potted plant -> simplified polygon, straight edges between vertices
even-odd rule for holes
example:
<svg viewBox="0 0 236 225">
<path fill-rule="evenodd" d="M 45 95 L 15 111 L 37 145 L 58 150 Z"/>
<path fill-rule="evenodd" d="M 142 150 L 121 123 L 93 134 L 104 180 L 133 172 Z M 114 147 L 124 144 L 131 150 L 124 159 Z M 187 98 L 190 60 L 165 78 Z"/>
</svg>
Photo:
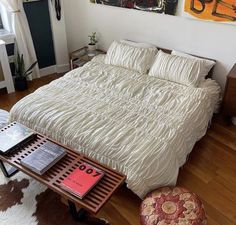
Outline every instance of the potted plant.
<svg viewBox="0 0 236 225">
<path fill-rule="evenodd" d="M 32 72 L 33 68 L 36 66 L 37 62 L 38 61 L 34 62 L 26 71 L 25 66 L 23 54 L 20 56 L 18 52 L 17 55 L 15 58 L 15 63 L 14 61 L 15 67 L 15 86 L 16 90 L 21 91 L 27 90 L 28 89 L 27 78 Z"/>
<path fill-rule="evenodd" d="M 97 40 L 96 36 L 96 32 L 93 32 L 92 34 L 88 36 L 90 41 L 88 45 L 88 50 L 91 51 L 95 51 L 96 49 L 96 45 L 98 41 Z"/>
</svg>

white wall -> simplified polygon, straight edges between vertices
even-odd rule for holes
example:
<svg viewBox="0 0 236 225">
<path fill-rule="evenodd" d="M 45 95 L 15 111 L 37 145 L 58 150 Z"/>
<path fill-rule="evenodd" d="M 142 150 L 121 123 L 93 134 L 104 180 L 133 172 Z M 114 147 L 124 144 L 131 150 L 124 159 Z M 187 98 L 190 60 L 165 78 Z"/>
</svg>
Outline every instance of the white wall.
<svg viewBox="0 0 236 225">
<path fill-rule="evenodd" d="M 52 31 L 54 46 L 56 61 L 57 66 L 56 71 L 57 73 L 61 73 L 65 72 L 69 70 L 69 60 L 68 53 L 67 38 L 65 24 L 64 6 L 64 2 L 61 2 L 61 19 L 59 22 L 56 17 L 55 7 L 53 3 L 55 1 L 48 0 L 49 9 L 50 15 L 50 19 L 51 23 Z"/>
<path fill-rule="evenodd" d="M 224 87 L 226 76 L 228 72 L 236 61 L 236 26 L 203 21 L 188 19 L 183 17 L 163 15 L 115 7 L 92 4 L 87 0 L 65 0 L 64 4 L 65 8 L 66 27 L 69 51 L 74 50 L 87 44 L 88 40 L 87 35 L 93 31 L 97 31 L 99 35 L 99 47 L 106 51 L 113 39 L 130 39 L 136 41 L 149 42 L 161 47 L 180 50 L 194 54 L 219 60 L 215 69 L 214 78 Z"/>
</svg>

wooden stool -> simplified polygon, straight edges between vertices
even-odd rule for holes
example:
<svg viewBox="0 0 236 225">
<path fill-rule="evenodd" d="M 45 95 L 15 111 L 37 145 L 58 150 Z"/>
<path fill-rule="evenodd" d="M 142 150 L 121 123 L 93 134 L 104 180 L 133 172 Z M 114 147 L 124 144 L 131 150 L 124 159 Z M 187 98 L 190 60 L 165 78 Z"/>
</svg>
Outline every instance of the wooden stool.
<svg viewBox="0 0 236 225">
<path fill-rule="evenodd" d="M 192 193 L 185 189 L 180 187 L 163 187 L 165 188 L 160 188 L 148 194 L 144 200 L 141 205 L 140 212 L 140 219 L 141 225 L 170 225 L 168 224 L 175 225 L 206 225 L 207 221 L 205 212 L 203 204 L 199 198 L 196 194 Z"/>
</svg>

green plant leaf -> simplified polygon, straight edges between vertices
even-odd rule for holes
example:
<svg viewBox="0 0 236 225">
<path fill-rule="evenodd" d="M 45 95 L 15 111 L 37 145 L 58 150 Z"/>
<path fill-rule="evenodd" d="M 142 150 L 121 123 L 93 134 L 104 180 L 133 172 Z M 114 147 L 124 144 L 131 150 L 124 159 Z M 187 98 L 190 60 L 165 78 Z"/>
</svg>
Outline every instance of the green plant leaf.
<svg viewBox="0 0 236 225">
<path fill-rule="evenodd" d="M 19 59 L 19 76 L 24 76 L 25 68 L 24 63 L 24 59 L 23 54 L 22 54 Z"/>
<path fill-rule="evenodd" d="M 26 76 L 30 75 L 27 73 L 30 72 L 32 73 L 32 69 L 35 67 L 38 62 L 36 61 L 24 72 L 24 76 Z M 29 75 L 27 75 L 27 74 L 28 74 Z"/>
<path fill-rule="evenodd" d="M 17 52 L 17 53 L 14 60 L 15 68 L 15 75 L 18 77 L 26 77 L 33 73 L 33 68 L 35 67 L 38 62 L 37 61 L 32 64 L 26 71 L 25 67 L 24 56 L 19 54 L 19 52 Z"/>
<path fill-rule="evenodd" d="M 33 70 L 29 71 L 26 73 L 25 73 L 24 77 L 27 77 L 32 74 L 33 71 L 31 71 Z"/>
<path fill-rule="evenodd" d="M 92 34 L 88 36 L 90 40 L 90 44 L 93 44 L 94 45 L 98 42 L 96 38 L 96 32 L 93 32 Z"/>
<path fill-rule="evenodd" d="M 15 59 L 15 73 L 19 75 L 19 71 L 20 61 L 20 56 L 18 52 L 17 55 Z"/>
</svg>

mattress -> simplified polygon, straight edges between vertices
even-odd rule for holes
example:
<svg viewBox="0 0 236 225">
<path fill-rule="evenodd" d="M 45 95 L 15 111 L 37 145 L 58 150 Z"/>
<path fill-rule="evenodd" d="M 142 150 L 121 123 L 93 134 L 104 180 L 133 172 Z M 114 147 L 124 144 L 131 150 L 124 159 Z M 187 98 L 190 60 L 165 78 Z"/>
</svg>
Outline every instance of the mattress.
<svg viewBox="0 0 236 225">
<path fill-rule="evenodd" d="M 15 104 L 10 112 L 10 120 L 19 122 L 51 138 L 127 175 L 127 186 L 135 193 L 142 198 L 151 190 L 157 187 L 176 184 L 179 168 L 185 163 L 187 155 L 191 152 L 195 143 L 204 136 L 207 130 L 208 124 L 219 101 L 219 95 L 220 89 L 216 82 L 210 79 L 204 80 L 198 88 L 189 87 L 172 82 L 156 78 L 123 68 L 104 64 L 104 55 L 99 55 L 84 66 L 68 73 L 64 76 L 38 89 Z"/>
</svg>

